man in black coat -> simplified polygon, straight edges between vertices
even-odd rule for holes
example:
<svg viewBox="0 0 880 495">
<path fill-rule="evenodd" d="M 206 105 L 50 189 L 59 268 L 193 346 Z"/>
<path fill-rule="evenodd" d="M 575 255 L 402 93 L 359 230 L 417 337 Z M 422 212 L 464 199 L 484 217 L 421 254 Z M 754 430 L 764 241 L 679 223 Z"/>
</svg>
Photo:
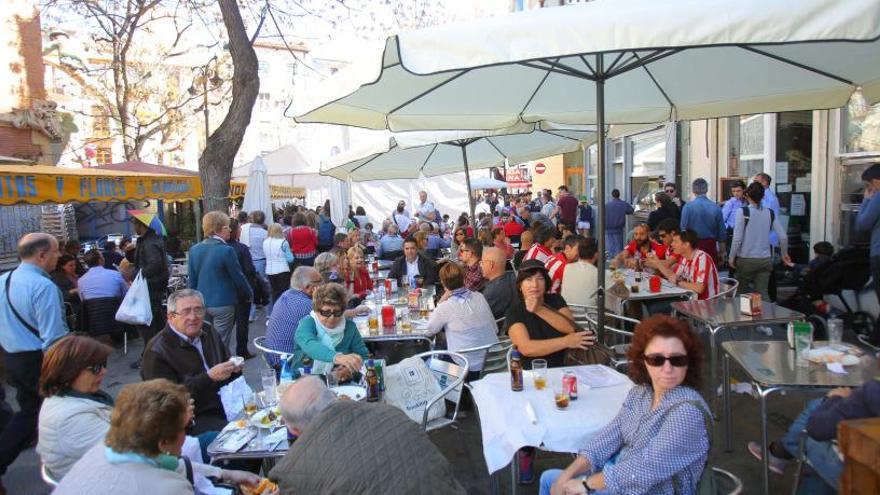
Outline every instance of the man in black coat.
<svg viewBox="0 0 880 495">
<path fill-rule="evenodd" d="M 188 433 L 196 435 L 209 431 L 220 431 L 227 423 L 225 412 L 219 395 L 219 389 L 241 375 L 242 367 L 231 362 L 227 349 L 219 335 L 211 326 L 204 323 L 205 307 L 201 294 L 192 288 L 175 291 L 168 299 L 168 325 L 146 345 L 143 360 L 142 379 L 147 380 L 161 378 L 184 385 L 194 401 L 194 424 L 188 428 Z"/>
<path fill-rule="evenodd" d="M 397 279 L 398 283 L 402 283 L 402 278 L 407 278 L 412 286 L 412 280 L 414 276 L 419 275 L 423 277 L 425 285 L 435 285 L 439 283 L 439 279 L 436 264 L 430 259 L 418 252 L 417 241 L 412 237 L 408 237 L 404 243 L 404 255 L 396 259 L 393 263 L 389 272 L 388 278 Z"/>
<path fill-rule="evenodd" d="M 162 238 L 153 230 L 137 219 L 133 217 L 132 222 L 138 237 L 135 249 L 135 275 L 139 271 L 147 282 L 153 319 L 150 325 L 138 327 L 145 344 L 164 327 L 166 320 L 165 311 L 161 301 L 168 289 L 168 282 L 170 275 L 167 255 Z M 131 366 L 136 368 L 140 360 Z"/>
</svg>

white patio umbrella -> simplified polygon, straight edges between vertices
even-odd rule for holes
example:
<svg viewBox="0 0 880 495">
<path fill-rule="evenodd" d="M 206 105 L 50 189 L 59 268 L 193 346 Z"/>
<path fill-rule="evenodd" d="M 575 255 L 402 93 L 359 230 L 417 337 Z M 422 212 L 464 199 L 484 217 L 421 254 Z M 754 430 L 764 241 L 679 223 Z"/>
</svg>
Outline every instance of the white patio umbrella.
<svg viewBox="0 0 880 495">
<path fill-rule="evenodd" d="M 245 195 L 242 206 L 242 210 L 250 213 L 258 210 L 264 212 L 267 223 L 272 223 L 273 217 L 273 213 L 271 202 L 270 190 L 266 167 L 261 157 L 257 156 L 254 160 L 247 178 Z"/>
<path fill-rule="evenodd" d="M 506 188 L 508 184 L 503 181 L 491 178 L 485 177 L 479 177 L 471 180 L 470 189 L 472 191 L 487 189 L 497 189 Z"/>
<path fill-rule="evenodd" d="M 421 129 L 493 129 L 542 121 L 598 125 L 598 142 L 605 143 L 605 124 L 635 124 L 756 113 L 842 107 L 858 88 L 870 104 L 880 100 L 880 0 L 718 0 L 653 0 L 599 1 L 562 7 L 541 9 L 404 33 L 388 39 L 380 63 L 352 67 L 324 85 L 320 105 L 297 118 L 298 122 L 326 122 L 397 131 Z M 604 252 L 604 201 L 598 201 L 597 229 L 600 252 Z M 604 278 L 600 276 L 598 298 L 600 329 L 604 319 Z M 605 193 L 605 173 L 598 173 L 598 190 Z M 604 146 L 598 146 L 598 163 L 605 164 Z M 598 270 L 604 271 L 604 256 L 599 257 Z"/>
<path fill-rule="evenodd" d="M 434 131 L 398 133 L 369 144 L 364 148 L 331 157 L 322 164 L 322 174 L 358 181 L 429 177 L 464 171 L 468 190 L 476 190 L 470 179 L 470 170 L 504 166 L 506 160 L 510 163 L 519 163 L 578 150 L 595 142 L 595 129 L 590 126 L 543 126 L 519 124 L 514 126 L 494 131 Z M 472 197 L 469 204 L 472 217 L 475 205 Z"/>
</svg>

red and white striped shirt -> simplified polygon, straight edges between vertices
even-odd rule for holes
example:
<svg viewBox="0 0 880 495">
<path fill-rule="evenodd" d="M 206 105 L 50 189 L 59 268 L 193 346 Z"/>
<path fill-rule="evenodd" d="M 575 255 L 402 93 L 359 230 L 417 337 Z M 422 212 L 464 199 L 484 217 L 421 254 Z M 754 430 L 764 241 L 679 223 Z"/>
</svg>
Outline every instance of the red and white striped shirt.
<svg viewBox="0 0 880 495">
<path fill-rule="evenodd" d="M 715 264 L 711 257 L 703 250 L 695 249 L 691 260 L 681 256 L 675 273 L 687 282 L 704 284 L 704 290 L 698 295 L 698 299 L 703 300 L 714 296 L 719 290 L 719 282 L 717 269 Z"/>
<path fill-rule="evenodd" d="M 555 294 L 560 292 L 565 267 L 568 262 L 563 252 L 558 252 L 550 256 L 550 257 L 545 263 L 551 283 L 550 293 Z"/>
<path fill-rule="evenodd" d="M 552 253 L 549 249 L 538 243 L 534 243 L 529 249 L 523 259 L 525 261 L 535 259 L 541 262 L 546 264 L 548 260 L 552 255 Z"/>
</svg>

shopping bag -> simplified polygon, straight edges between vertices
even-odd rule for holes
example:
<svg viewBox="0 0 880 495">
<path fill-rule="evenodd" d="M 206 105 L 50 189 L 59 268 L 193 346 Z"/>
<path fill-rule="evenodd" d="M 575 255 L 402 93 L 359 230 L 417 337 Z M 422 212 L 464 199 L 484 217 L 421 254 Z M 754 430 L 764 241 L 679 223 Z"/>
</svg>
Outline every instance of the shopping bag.
<svg viewBox="0 0 880 495">
<path fill-rule="evenodd" d="M 395 365 L 387 366 L 384 371 L 385 387 L 385 403 L 397 407 L 406 413 L 408 417 L 417 423 L 421 423 L 424 411 L 430 399 L 441 393 L 442 389 L 435 375 L 420 357 L 414 356 L 403 360 Z M 428 417 L 428 422 L 443 417 L 446 411 L 445 401 L 440 400 L 429 408 Z"/>
<path fill-rule="evenodd" d="M 136 277 L 126 294 L 114 318 L 120 322 L 135 325 L 149 326 L 152 321 L 152 311 L 147 282 L 143 277 L 140 271 Z"/>
</svg>

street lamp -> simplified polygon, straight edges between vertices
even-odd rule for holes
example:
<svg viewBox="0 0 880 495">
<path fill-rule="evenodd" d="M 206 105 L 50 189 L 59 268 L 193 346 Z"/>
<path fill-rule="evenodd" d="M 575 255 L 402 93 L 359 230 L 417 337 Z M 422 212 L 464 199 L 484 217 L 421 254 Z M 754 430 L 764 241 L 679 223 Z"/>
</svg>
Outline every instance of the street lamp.
<svg viewBox="0 0 880 495">
<path fill-rule="evenodd" d="M 205 126 L 205 142 L 207 147 L 207 140 L 210 132 L 209 125 L 209 98 L 208 100 L 209 89 L 215 89 L 223 83 L 223 79 L 219 75 L 218 60 L 215 54 L 205 65 L 192 67 L 191 69 L 195 74 L 193 82 L 188 90 L 191 96 L 196 96 L 201 92 L 203 99 L 202 109 L 204 114 Z M 197 88 L 196 85 L 201 85 L 201 88 Z M 194 111 L 198 112 L 199 108 Z"/>
</svg>

